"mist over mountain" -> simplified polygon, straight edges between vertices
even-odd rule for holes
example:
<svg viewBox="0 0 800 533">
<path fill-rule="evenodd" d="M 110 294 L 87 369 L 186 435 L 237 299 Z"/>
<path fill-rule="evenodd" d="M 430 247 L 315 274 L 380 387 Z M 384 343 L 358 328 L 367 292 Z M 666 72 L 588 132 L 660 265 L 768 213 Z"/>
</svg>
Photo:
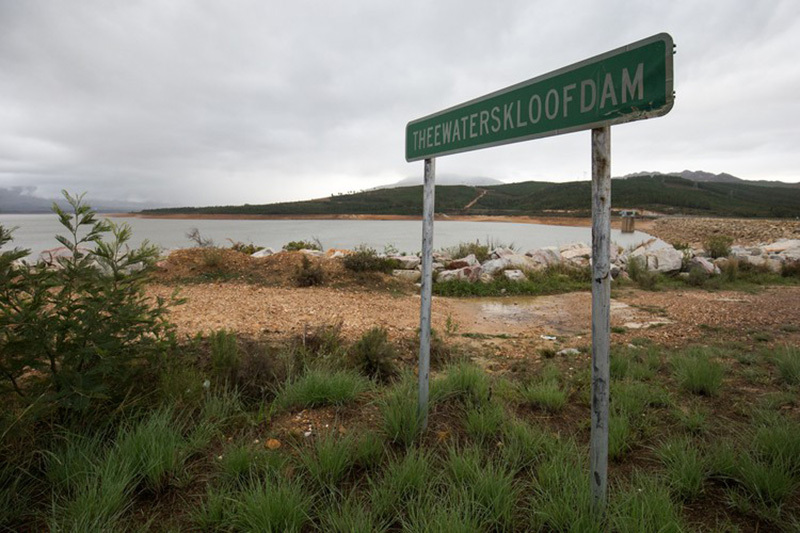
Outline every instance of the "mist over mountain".
<svg viewBox="0 0 800 533">
<path fill-rule="evenodd" d="M 800 188 L 800 183 L 790 183 L 774 180 L 745 180 L 727 173 L 722 173 L 716 174 L 700 170 L 696 171 L 688 170 L 684 170 L 680 172 L 666 172 L 668 173 L 646 171 L 628 174 L 620 177 L 625 178 L 647 176 L 679 176 L 685 179 L 697 182 L 716 183 L 729 183 L 746 184 L 773 187 L 787 187 Z"/>
<path fill-rule="evenodd" d="M 46 198 L 35 196 L 36 186 L 15 186 L 14 187 L 0 188 L 0 213 L 49 213 L 52 209 L 52 205 L 55 201 L 61 208 L 65 208 L 68 204 L 63 198 Z M 104 213 L 137 211 L 145 209 L 163 207 L 164 204 L 149 202 L 136 202 L 116 200 L 96 200 L 87 194 L 85 198 L 95 211 Z"/>
<path fill-rule="evenodd" d="M 459 185 L 470 186 L 485 186 L 500 185 L 505 182 L 492 178 L 484 177 L 440 176 L 436 176 L 435 181 L 436 185 L 453 186 Z M 406 178 L 395 183 L 381 186 L 373 188 L 372 190 L 387 189 L 423 185 L 424 179 L 421 175 Z"/>
</svg>

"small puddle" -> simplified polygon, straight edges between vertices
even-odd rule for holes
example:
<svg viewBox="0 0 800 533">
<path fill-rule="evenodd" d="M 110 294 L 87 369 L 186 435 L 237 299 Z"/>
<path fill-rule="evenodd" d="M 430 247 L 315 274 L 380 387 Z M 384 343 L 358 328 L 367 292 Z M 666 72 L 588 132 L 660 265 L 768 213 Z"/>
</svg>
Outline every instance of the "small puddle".
<svg viewBox="0 0 800 533">
<path fill-rule="evenodd" d="M 475 327 L 484 332 L 489 331 L 510 333 L 531 328 L 540 329 L 549 334 L 570 335 L 586 333 L 591 327 L 591 295 L 587 293 L 571 293 L 558 295 L 521 297 L 487 298 L 469 301 L 467 312 L 474 317 Z M 633 317 L 633 310 L 626 304 L 612 300 L 611 305 L 612 316 L 619 320 L 630 321 Z"/>
</svg>

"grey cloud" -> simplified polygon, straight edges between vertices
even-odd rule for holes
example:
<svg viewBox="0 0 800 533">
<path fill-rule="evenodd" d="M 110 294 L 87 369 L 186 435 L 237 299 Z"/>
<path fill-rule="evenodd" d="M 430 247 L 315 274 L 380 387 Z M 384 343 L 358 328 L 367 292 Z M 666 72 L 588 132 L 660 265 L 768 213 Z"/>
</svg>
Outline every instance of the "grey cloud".
<svg viewBox="0 0 800 533">
<path fill-rule="evenodd" d="M 280 201 L 375 186 L 421 171 L 403 160 L 403 131 L 406 121 L 660 31 L 670 31 L 678 44 L 675 110 L 663 119 L 614 128 L 614 167 L 634 172 L 657 162 L 665 169 L 692 167 L 750 177 L 798 180 L 798 155 L 786 136 L 798 138 L 792 117 L 800 110 L 794 93 L 800 74 L 791 53 L 800 43 L 799 9 L 793 1 L 700 5 L 694 2 L 541 2 L 272 2 L 242 1 L 213 3 L 80 1 L 65 3 L 35 0 L 0 3 L 0 186 L 36 185 L 38 193 L 51 194 L 62 188 L 96 191 L 97 196 L 199 204 Z M 441 159 L 441 171 L 503 179 L 581 179 L 588 170 L 588 133 Z M 759 166 L 747 154 L 767 159 Z"/>
</svg>

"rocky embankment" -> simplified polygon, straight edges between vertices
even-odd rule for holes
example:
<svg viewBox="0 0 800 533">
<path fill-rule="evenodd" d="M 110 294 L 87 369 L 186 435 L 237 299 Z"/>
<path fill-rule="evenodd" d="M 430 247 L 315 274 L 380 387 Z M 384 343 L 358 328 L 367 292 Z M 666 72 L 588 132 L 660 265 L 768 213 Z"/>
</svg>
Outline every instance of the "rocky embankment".
<svg viewBox="0 0 800 533">
<path fill-rule="evenodd" d="M 628 277 L 634 262 L 642 270 L 674 275 L 687 275 L 693 270 L 698 270 L 708 275 L 718 275 L 730 260 L 778 273 L 782 272 L 785 264 L 800 264 L 800 239 L 783 239 L 770 244 L 747 246 L 732 246 L 727 254 L 714 258 L 710 252 L 702 248 L 689 248 L 678 249 L 663 241 L 653 238 L 632 249 L 626 250 L 613 244 L 610 251 L 610 272 L 613 279 Z M 512 281 L 522 281 L 527 279 L 526 272 L 558 267 L 570 267 L 585 268 L 591 265 L 592 248 L 584 243 L 573 243 L 557 247 L 548 247 L 522 252 L 507 248 L 493 249 L 486 260 L 480 261 L 473 253 L 462 257 L 454 257 L 442 252 L 434 252 L 433 257 L 434 280 L 439 283 L 454 280 L 489 283 L 501 275 Z M 421 258 L 416 255 L 396 255 L 388 257 L 396 261 L 398 268 L 393 271 L 393 276 L 417 283 L 421 278 Z M 326 254 L 316 250 L 300 250 L 305 254 L 336 259 L 349 253 L 340 251 Z M 252 257 L 265 257 L 275 254 L 268 249 L 254 253 Z"/>
<path fill-rule="evenodd" d="M 800 263 L 800 239 L 784 239 L 768 245 L 750 246 L 733 246 L 725 257 L 712 258 L 708 251 L 698 248 L 679 249 L 656 239 L 652 239 L 631 250 L 625 250 L 615 245 L 611 246 L 610 271 L 613 279 L 620 277 L 626 278 L 633 262 L 637 262 L 640 268 L 665 274 L 688 273 L 696 268 L 709 275 L 720 274 L 722 267 L 732 260 L 780 273 L 786 263 Z M 496 249 L 491 252 L 489 259 L 480 264 L 473 254 L 463 258 L 451 258 L 443 254 L 434 254 L 435 281 L 462 280 L 473 282 L 489 282 L 500 274 L 512 281 L 526 280 L 525 271 L 538 270 L 559 266 L 588 267 L 591 263 L 591 247 L 584 243 L 574 243 L 558 247 L 549 247 L 521 253 L 510 249 Z M 407 266 L 414 269 L 396 270 L 394 275 L 415 280 L 419 279 L 418 257 Z"/>
</svg>

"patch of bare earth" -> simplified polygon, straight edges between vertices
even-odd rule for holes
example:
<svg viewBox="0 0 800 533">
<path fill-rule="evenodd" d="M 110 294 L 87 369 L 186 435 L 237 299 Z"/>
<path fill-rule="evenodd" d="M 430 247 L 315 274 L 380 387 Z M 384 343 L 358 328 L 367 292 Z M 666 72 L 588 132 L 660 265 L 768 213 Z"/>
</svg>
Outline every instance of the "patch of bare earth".
<svg viewBox="0 0 800 533">
<path fill-rule="evenodd" d="M 393 339 L 414 337 L 419 326 L 419 295 L 327 287 L 294 288 L 272 287 L 242 283 L 207 283 L 182 286 L 180 294 L 187 302 L 172 309 L 172 318 L 182 336 L 225 328 L 255 337 L 289 338 L 320 325 L 341 323 L 343 335 L 352 341 L 374 326 L 386 328 Z M 800 324 L 800 287 L 775 287 L 753 294 L 743 292 L 688 290 L 652 292 L 629 289 L 612 299 L 612 342 L 628 342 L 635 338 L 647 338 L 660 345 L 671 347 L 722 340 L 746 342 L 766 342 L 792 340 L 793 325 Z M 482 354 L 507 360 L 535 356 L 543 348 L 587 348 L 591 342 L 591 295 L 587 291 L 552 296 L 464 299 L 434 297 L 433 326 L 440 334 L 485 349 Z M 151 295 L 168 297 L 174 289 L 172 285 L 152 284 L 148 289 Z"/>
</svg>

